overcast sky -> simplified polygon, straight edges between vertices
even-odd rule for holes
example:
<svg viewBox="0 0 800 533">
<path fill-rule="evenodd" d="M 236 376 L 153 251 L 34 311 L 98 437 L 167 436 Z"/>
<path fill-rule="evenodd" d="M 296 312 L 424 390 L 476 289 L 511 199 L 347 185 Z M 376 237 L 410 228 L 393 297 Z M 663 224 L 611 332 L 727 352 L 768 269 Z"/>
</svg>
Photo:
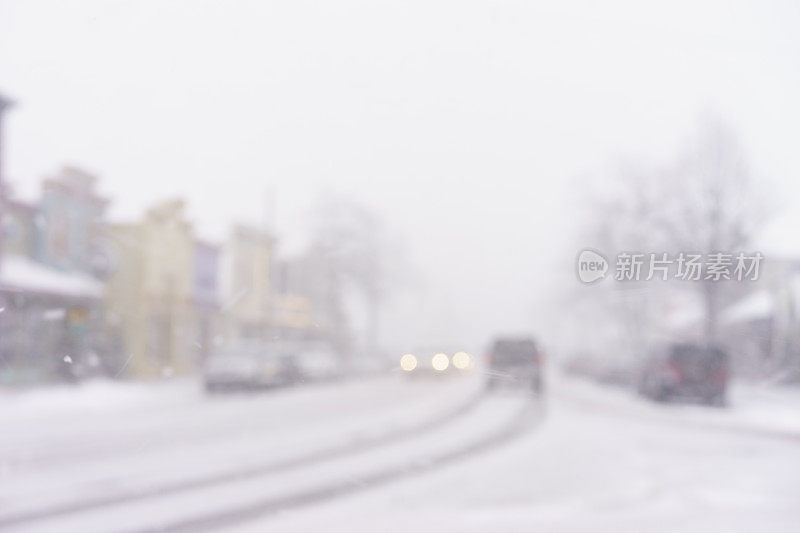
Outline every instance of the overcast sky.
<svg viewBox="0 0 800 533">
<path fill-rule="evenodd" d="M 388 340 L 412 336 L 463 336 L 480 343 L 495 330 L 537 328 L 549 271 L 571 247 L 570 229 L 584 216 L 574 197 L 584 184 L 624 158 L 664 158 L 675 152 L 696 125 L 698 115 L 711 110 L 736 128 L 757 175 L 781 191 L 781 207 L 792 210 L 800 205 L 800 6 L 791 2 L 659 2 L 559 2 L 549 6 L 528 1 L 301 1 L 265 2 L 0 0 L 0 91 L 18 102 L 6 123 L 6 176 L 25 197 L 36 192 L 41 177 L 68 163 L 99 174 L 102 191 L 113 198 L 112 218 L 133 220 L 152 202 L 175 194 L 186 198 L 199 234 L 220 240 L 233 220 L 262 222 L 270 194 L 277 208 L 273 218 L 287 250 L 301 242 L 310 206 L 321 191 L 362 201 L 381 214 L 425 279 L 425 294 L 409 295 L 389 315 L 383 329 Z"/>
</svg>

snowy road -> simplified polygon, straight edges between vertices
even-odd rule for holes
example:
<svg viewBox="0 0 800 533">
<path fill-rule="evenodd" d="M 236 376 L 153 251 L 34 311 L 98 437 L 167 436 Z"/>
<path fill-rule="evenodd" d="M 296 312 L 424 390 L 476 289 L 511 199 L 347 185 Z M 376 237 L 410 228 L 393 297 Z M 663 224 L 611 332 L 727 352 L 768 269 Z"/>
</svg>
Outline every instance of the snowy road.
<svg viewBox="0 0 800 533">
<path fill-rule="evenodd" d="M 480 380 L 412 381 L 393 376 L 355 382 L 321 385 L 256 395 L 206 396 L 191 381 L 150 387 L 95 384 L 83 388 L 48 391 L 47 396 L 3 395 L 0 416 L 5 431 L 0 447 L 3 481 L 0 485 L 0 529 L 12 531 L 304 531 L 326 529 L 353 531 L 528 531 L 534 526 L 557 531 L 749 531 L 761 524 L 766 531 L 793 531 L 800 516 L 800 400 L 749 389 L 735 396 L 732 409 L 712 409 L 696 406 L 659 406 L 637 400 L 627 393 L 567 380 L 555 382 L 545 407 L 524 394 L 481 395 Z"/>
<path fill-rule="evenodd" d="M 800 403 L 789 403 L 785 395 L 776 402 L 761 394 L 745 391 L 729 410 L 689 406 L 659 406 L 640 401 L 627 393 L 567 380 L 553 385 L 545 422 L 512 442 L 465 462 L 455 464 L 360 495 L 326 503 L 304 512 L 294 512 L 247 523 L 229 531 L 244 533 L 263 531 L 290 533 L 317 530 L 325 524 L 336 524 L 336 530 L 357 533 L 379 531 L 398 532 L 482 532 L 486 531 L 629 532 L 795 532 L 800 521 Z"/>
<path fill-rule="evenodd" d="M 10 398 L 0 416 L 10 431 L 3 445 L 4 482 L 0 488 L 0 527 L 20 527 L 26 531 L 45 518 L 58 530 L 64 530 L 64 516 L 79 514 L 76 527 L 85 531 L 95 515 L 100 515 L 101 531 L 108 531 L 108 523 L 130 524 L 129 514 L 134 505 L 193 511 L 220 502 L 244 501 L 239 486 L 252 481 L 275 481 L 280 473 L 289 469 L 295 477 L 303 468 L 314 468 L 313 482 L 319 478 L 317 463 L 357 455 L 356 463 L 370 468 L 355 473 L 333 466 L 334 472 L 344 471 L 348 483 L 354 476 L 364 478 L 390 466 L 391 444 L 431 433 L 437 445 L 452 443 L 438 434 L 442 428 L 453 426 L 460 439 L 459 425 L 450 423 L 477 410 L 479 417 L 494 416 L 481 403 L 480 384 L 473 380 L 433 381 L 411 381 L 395 376 L 362 382 L 322 385 L 267 394 L 205 397 L 191 384 L 146 392 L 128 402 L 113 390 L 111 406 L 99 400 L 87 406 L 74 398 L 75 391 L 65 391 L 66 406 L 51 399 L 40 413 L 34 400 Z M 384 455 L 377 463 L 369 463 L 369 451 L 380 447 Z M 103 390 L 89 392 L 102 401 Z M 14 399 L 25 408 L 14 409 Z M 283 477 L 275 486 L 284 487 Z"/>
</svg>

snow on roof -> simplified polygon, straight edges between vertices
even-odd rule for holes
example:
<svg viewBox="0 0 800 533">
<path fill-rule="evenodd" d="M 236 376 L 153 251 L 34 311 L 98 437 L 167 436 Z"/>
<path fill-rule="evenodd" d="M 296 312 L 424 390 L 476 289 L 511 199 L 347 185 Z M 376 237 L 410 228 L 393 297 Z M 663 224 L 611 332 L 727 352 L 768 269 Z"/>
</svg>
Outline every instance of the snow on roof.
<svg viewBox="0 0 800 533">
<path fill-rule="evenodd" d="M 0 267 L 0 289 L 35 293 L 67 297 L 97 299 L 103 296 L 103 284 L 83 273 L 63 271 L 19 256 L 5 256 Z"/>
<path fill-rule="evenodd" d="M 770 317 L 773 313 L 775 301 L 773 296 L 767 289 L 762 289 L 751 294 L 741 299 L 726 309 L 722 315 L 722 322 L 728 324 L 737 323 L 766 318 Z"/>
</svg>

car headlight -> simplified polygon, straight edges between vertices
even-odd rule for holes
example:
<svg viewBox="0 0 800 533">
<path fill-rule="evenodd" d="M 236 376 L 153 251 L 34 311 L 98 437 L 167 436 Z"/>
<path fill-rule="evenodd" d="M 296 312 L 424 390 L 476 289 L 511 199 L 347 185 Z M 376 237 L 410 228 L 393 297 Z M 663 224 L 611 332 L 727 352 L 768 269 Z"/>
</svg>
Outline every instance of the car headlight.
<svg viewBox="0 0 800 533">
<path fill-rule="evenodd" d="M 413 371 L 417 367 L 418 363 L 416 356 L 409 353 L 402 356 L 400 361 L 400 365 L 403 370 L 409 372 Z"/>
<path fill-rule="evenodd" d="M 461 351 L 454 353 L 452 359 L 452 363 L 454 367 L 460 370 L 465 370 L 471 366 L 472 358 L 468 353 Z"/>
<path fill-rule="evenodd" d="M 437 353 L 432 357 L 431 362 L 432 367 L 437 371 L 443 371 L 447 369 L 449 365 L 449 359 L 447 355 L 443 353 Z"/>
</svg>

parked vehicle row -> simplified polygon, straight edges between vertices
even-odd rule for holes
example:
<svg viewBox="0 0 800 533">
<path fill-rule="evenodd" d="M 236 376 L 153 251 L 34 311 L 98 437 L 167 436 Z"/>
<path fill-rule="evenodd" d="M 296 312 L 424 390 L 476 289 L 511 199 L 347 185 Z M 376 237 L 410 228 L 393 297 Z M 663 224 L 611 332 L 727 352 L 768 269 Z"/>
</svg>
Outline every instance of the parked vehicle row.
<svg viewBox="0 0 800 533">
<path fill-rule="evenodd" d="M 724 405 L 727 401 L 727 390 L 730 377 L 730 364 L 728 352 L 719 347 L 687 342 L 666 342 L 652 345 L 649 349 L 633 355 L 626 360 L 604 358 L 602 354 L 583 354 L 573 357 L 564 363 L 564 370 L 571 374 L 591 379 L 604 384 L 634 389 L 642 396 L 658 402 L 683 401 L 700 402 L 712 405 Z"/>
<path fill-rule="evenodd" d="M 342 376 L 342 366 L 338 354 L 325 343 L 304 341 L 286 342 L 241 341 L 220 346 L 205 362 L 203 370 L 204 382 L 207 392 L 238 389 L 255 389 L 293 385 L 302 382 L 334 379 Z"/>
<path fill-rule="evenodd" d="M 727 353 L 717 347 L 709 347 L 691 344 L 670 344 L 655 348 L 650 352 L 641 368 L 638 384 L 638 391 L 642 395 L 658 401 L 669 401 L 675 399 L 684 399 L 699 400 L 709 404 L 722 405 L 726 404 L 726 395 L 729 376 L 729 359 Z"/>
</svg>

